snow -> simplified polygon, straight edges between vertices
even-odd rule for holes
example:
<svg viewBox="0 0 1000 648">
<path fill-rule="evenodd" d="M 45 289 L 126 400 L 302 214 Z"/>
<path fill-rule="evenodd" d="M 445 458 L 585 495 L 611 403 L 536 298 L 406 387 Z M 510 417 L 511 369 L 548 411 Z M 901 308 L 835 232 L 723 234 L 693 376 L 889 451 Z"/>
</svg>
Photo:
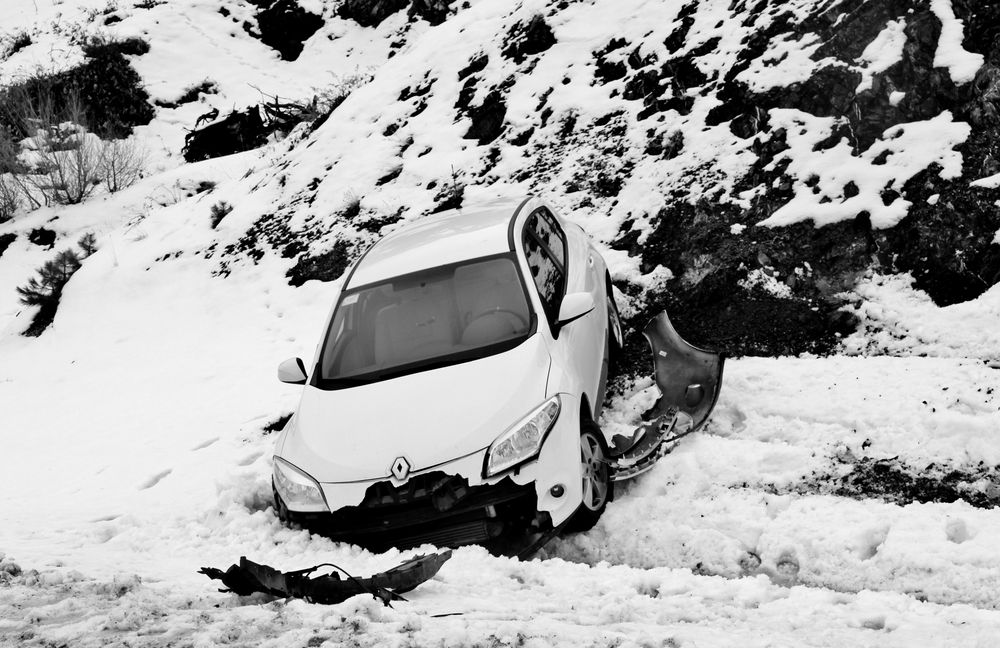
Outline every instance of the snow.
<svg viewBox="0 0 1000 648">
<path fill-rule="evenodd" d="M 934 66 L 948 68 L 951 78 L 958 86 L 972 81 L 978 71 L 984 64 L 984 58 L 981 54 L 969 52 L 963 48 L 964 28 L 963 21 L 956 18 L 952 4 L 952 0 L 931 0 L 931 9 L 942 23 L 941 34 L 934 60 Z"/>
<path fill-rule="evenodd" d="M 293 261 L 266 247 L 259 261 L 224 252 L 263 217 L 316 233 L 315 253 L 348 232 L 351 246 L 370 242 L 337 219 L 345 202 L 359 196 L 363 215 L 418 217 L 434 205 L 430 181 L 492 179 L 466 188 L 468 202 L 529 189 L 514 174 L 531 168 L 559 208 L 605 245 L 628 217 L 644 233 L 672 187 L 695 182 L 706 197 L 733 184 L 757 157 L 726 125 L 704 126 L 715 99 L 698 96 L 689 115 L 668 115 L 657 133 L 681 132 L 688 144 L 676 159 L 654 161 L 640 155 L 650 124 L 592 80 L 592 53 L 620 35 L 663 60 L 681 3 L 634 0 L 572 4 L 549 17 L 558 41 L 530 73 L 501 57 L 497 35 L 549 5 L 479 0 L 435 28 L 394 16 L 372 30 L 334 17 L 331 3 L 311 3 L 329 19 L 295 62 L 284 62 L 240 27 L 252 12 L 246 3 L 181 0 L 143 9 L 119 2 L 121 21 L 102 30 L 149 39 L 151 52 L 133 60 L 155 99 L 171 100 L 207 78 L 220 92 L 174 109 L 164 108 L 135 135 L 152 152 L 150 175 L 131 189 L 74 206 L 43 208 L 0 227 L 19 236 L 0 258 L 0 439 L 6 459 L 0 483 L 0 646 L 428 645 L 619 646 L 990 646 L 1000 632 L 999 513 L 962 502 L 899 502 L 834 492 L 852 457 L 900 461 L 921 475 L 1000 465 L 1000 333 L 1000 291 L 995 287 L 971 302 L 939 308 L 905 276 L 869 276 L 855 288 L 850 309 L 863 323 L 834 357 L 729 359 L 721 399 L 707 429 L 685 440 L 650 473 L 623 487 L 594 531 L 554 541 L 536 561 L 492 557 L 478 547 L 459 549 L 436 577 L 389 610 L 365 596 L 332 607 L 221 594 L 197 569 L 228 566 L 242 555 L 289 570 L 331 561 L 360 576 L 387 568 L 421 550 L 375 554 L 281 526 L 270 506 L 270 423 L 293 410 L 298 392 L 273 377 L 278 361 L 312 353 L 337 284 L 312 281 L 293 289 L 283 276 Z M 905 200 L 883 205 L 880 195 L 937 161 L 944 177 L 957 177 L 968 126 L 947 114 L 891 129 L 859 156 L 846 143 L 813 152 L 835 121 L 776 109 L 770 127 L 787 129 L 795 198 L 764 224 L 835 223 L 869 210 L 874 227 L 889 227 L 907 215 Z M 178 155 L 185 129 L 204 111 L 257 104 L 263 92 L 301 100 L 354 76 L 367 79 L 313 136 L 298 131 L 259 150 L 186 166 Z M 568 78 L 547 98 L 554 116 L 523 149 L 500 141 L 495 166 L 483 165 L 484 149 L 462 138 L 469 120 L 454 121 L 458 71 L 480 50 L 490 57 L 472 104 L 513 74 L 506 119 L 516 128 L 534 124 L 538 103 L 553 78 Z M 0 64 L 4 79 L 77 60 L 65 34 L 108 7 L 107 1 L 8 0 L 0 4 L 3 30 L 28 29 L 35 43 Z M 600 143 L 581 137 L 567 154 L 555 147 L 561 118 L 574 111 L 580 131 L 619 109 L 630 175 L 616 201 L 584 206 L 562 184 L 604 160 Z M 67 285 L 54 325 L 38 339 L 20 336 L 33 315 L 14 292 L 39 265 L 92 231 L 101 246 Z M 732 63 L 744 37 L 775 18 L 764 12 L 744 26 L 724 1 L 700 3 L 687 48 L 721 37 L 717 48 L 697 62 L 708 73 Z M 816 43 L 787 41 L 746 70 L 745 80 L 764 89 L 808 73 Z M 644 294 L 616 293 L 628 316 L 672 274 L 662 266 L 645 275 L 625 250 L 604 249 L 614 278 L 629 278 Z M 606 433 L 628 433 L 657 396 L 649 378 L 639 380 L 613 401 L 601 421 Z M 967 77 L 976 57 L 960 51 L 961 27 L 947 2 L 933 2 L 945 28 L 938 56 L 956 80 Z M 872 74 L 898 58 L 899 23 L 891 23 L 857 63 Z M 425 111 L 414 115 L 419 100 L 397 101 L 401 89 L 434 80 Z M 27 242 L 26 232 L 44 225 L 59 236 L 52 251 Z M 746 285 L 784 295 L 781 280 L 758 269 Z M 223 199 L 235 209 L 213 230 L 208 210 Z M 398 181 L 374 188 L 374 181 L 399 164 Z M 816 2 L 797 0 L 781 7 L 799 16 Z M 210 192 L 194 193 L 204 180 L 217 183 Z M 818 174 L 819 195 L 804 184 Z M 530 166 L 549 154 L 551 168 Z M 972 184 L 995 188 L 996 176 Z M 388 43 L 404 42 L 390 59 Z"/>
<path fill-rule="evenodd" d="M 862 66 L 863 77 L 856 90 L 858 93 L 871 89 L 873 80 L 875 74 L 884 72 L 901 60 L 906 40 L 904 31 L 907 21 L 903 18 L 893 21 L 889 22 L 886 26 L 866 48 L 858 58 Z"/>
<path fill-rule="evenodd" d="M 886 206 L 880 194 L 887 186 L 899 191 L 908 180 L 932 163 L 942 165 L 940 176 L 945 179 L 959 177 L 962 171 L 962 154 L 952 148 L 963 142 L 972 130 L 967 123 L 956 121 L 948 110 L 931 119 L 891 127 L 858 157 L 854 155 L 850 144 L 843 138 L 837 145 L 825 150 L 815 151 L 814 146 L 831 132 L 836 119 L 816 117 L 794 109 L 775 109 L 771 111 L 772 125 L 787 128 L 790 150 L 782 155 L 791 159 L 787 172 L 794 177 L 794 197 L 759 224 L 767 226 L 782 226 L 811 219 L 818 227 L 854 218 L 863 211 L 869 212 L 873 228 L 889 228 L 900 222 L 908 213 L 909 202 L 900 197 Z M 844 190 L 850 182 L 858 189 L 857 194 L 849 197 Z M 875 164 L 876 157 L 889 153 L 885 164 Z M 815 189 L 807 184 L 810 178 L 818 178 Z"/>
<path fill-rule="evenodd" d="M 970 183 L 970 186 L 975 187 L 988 188 L 1000 188 L 1000 173 L 976 180 Z"/>
<path fill-rule="evenodd" d="M 995 325 L 1000 313 L 1000 291 L 995 286 L 975 300 L 945 307 L 936 307 L 926 294 L 912 287 L 913 278 L 906 274 L 891 276 L 875 276 L 862 281 L 855 289 L 860 302 L 852 311 L 863 320 L 859 332 L 844 340 L 845 350 L 851 353 L 868 353 L 976 358 L 1000 362 L 1000 332 Z"/>
</svg>

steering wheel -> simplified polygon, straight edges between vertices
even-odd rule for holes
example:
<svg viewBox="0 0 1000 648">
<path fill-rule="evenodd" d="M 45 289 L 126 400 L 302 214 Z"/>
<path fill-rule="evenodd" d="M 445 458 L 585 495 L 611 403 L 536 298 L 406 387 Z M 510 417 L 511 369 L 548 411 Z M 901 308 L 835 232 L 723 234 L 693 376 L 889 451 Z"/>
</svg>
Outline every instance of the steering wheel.
<svg viewBox="0 0 1000 648">
<path fill-rule="evenodd" d="M 519 322 L 522 329 L 527 329 L 529 325 L 528 320 L 521 314 L 511 310 L 499 308 L 495 308 L 480 313 L 470 319 L 467 327 L 477 320 L 494 314 L 501 313 L 508 315 L 514 318 Z"/>
</svg>

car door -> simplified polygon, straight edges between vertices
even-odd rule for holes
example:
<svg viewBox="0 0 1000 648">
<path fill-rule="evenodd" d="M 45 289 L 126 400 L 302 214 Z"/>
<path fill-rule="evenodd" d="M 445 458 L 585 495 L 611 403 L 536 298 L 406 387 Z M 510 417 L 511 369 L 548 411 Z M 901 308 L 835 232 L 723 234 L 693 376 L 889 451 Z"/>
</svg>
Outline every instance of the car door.
<svg viewBox="0 0 1000 648">
<path fill-rule="evenodd" d="M 552 341 L 553 369 L 558 375 L 553 376 L 561 389 L 577 393 L 585 393 L 592 410 L 599 406 L 601 374 L 604 358 L 604 311 L 595 297 L 595 309 L 581 318 L 561 328 L 555 327 L 563 297 L 570 292 L 594 292 L 594 279 L 588 275 L 588 268 L 592 268 L 592 260 L 588 261 L 588 246 L 570 238 L 549 209 L 541 207 L 534 210 L 526 220 L 523 232 L 523 244 L 528 265 L 542 304 Z"/>
</svg>

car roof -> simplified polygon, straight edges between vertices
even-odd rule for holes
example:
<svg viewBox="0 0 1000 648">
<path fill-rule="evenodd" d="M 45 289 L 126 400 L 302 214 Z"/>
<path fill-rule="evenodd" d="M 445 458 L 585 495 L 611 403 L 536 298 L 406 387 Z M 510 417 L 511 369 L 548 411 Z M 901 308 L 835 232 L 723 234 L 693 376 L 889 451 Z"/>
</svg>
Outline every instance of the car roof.
<svg viewBox="0 0 1000 648">
<path fill-rule="evenodd" d="M 508 235 L 510 224 L 520 205 L 527 201 L 506 199 L 482 203 L 458 210 L 450 210 L 403 227 L 380 240 L 367 251 L 353 271 L 345 288 L 351 288 L 378 282 L 394 277 L 425 269 L 485 256 L 509 252 L 511 248 Z"/>
</svg>

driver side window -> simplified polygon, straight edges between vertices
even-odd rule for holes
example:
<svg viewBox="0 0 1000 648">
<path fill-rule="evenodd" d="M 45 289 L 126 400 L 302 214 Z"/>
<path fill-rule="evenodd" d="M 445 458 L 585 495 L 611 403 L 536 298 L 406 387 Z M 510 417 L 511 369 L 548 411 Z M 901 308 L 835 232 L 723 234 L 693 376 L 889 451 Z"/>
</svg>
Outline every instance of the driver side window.
<svg viewBox="0 0 1000 648">
<path fill-rule="evenodd" d="M 525 226 L 524 245 L 527 261 L 547 317 L 550 322 L 554 322 L 558 313 L 565 287 L 565 254 L 566 246 L 565 237 L 559 225 L 548 211 L 543 208 L 537 210 L 530 215 Z"/>
</svg>

